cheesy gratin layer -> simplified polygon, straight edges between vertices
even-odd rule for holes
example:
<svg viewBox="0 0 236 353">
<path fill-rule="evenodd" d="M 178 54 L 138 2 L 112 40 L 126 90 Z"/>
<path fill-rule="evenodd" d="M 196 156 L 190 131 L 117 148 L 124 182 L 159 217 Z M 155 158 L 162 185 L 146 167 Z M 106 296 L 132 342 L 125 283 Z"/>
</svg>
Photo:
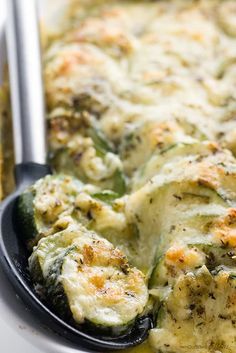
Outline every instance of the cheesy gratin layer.
<svg viewBox="0 0 236 353">
<path fill-rule="evenodd" d="M 33 246 L 42 238 L 34 249 L 30 262 L 32 272 L 37 268 L 50 287 L 53 268 L 63 259 L 63 271 L 60 275 L 60 282 L 73 302 L 74 318 L 81 318 L 81 308 L 91 316 L 88 306 L 94 303 L 94 310 L 99 310 L 101 305 L 108 305 L 119 325 L 123 322 L 124 309 L 133 304 L 135 315 L 127 311 L 125 322 L 131 322 L 135 316 L 149 311 L 154 313 L 155 327 L 150 332 L 147 345 L 154 353 L 236 353 L 236 160 L 234 156 L 236 152 L 236 2 L 232 0 L 192 0 L 128 1 L 82 0 L 72 2 L 63 30 L 50 40 L 44 53 L 44 72 L 48 113 L 48 125 L 50 149 L 50 159 L 56 174 L 65 174 L 59 178 L 49 177 L 38 182 L 32 189 L 36 237 L 28 243 Z M 113 304 L 115 296 L 108 296 L 109 304 L 99 297 L 106 287 L 116 288 L 116 279 L 102 278 L 96 266 L 105 266 L 105 273 L 110 273 L 106 266 L 116 266 L 117 275 L 122 274 L 121 286 L 125 290 L 117 294 L 119 305 Z M 89 301 L 81 300 L 81 290 L 70 292 L 72 287 L 84 283 L 83 294 L 88 285 L 85 270 L 74 270 L 75 256 L 100 256 L 98 260 L 88 260 L 86 270 L 99 276 L 89 282 Z M 76 248 L 79 254 L 70 253 L 73 242 L 64 242 L 59 251 L 54 249 L 56 239 L 66 238 L 71 227 L 78 227 L 80 233 L 88 232 L 87 237 L 76 238 L 75 244 L 87 243 L 94 255 L 85 255 L 80 245 Z M 106 311 L 99 311 L 99 319 L 104 325 L 112 319 Z M 115 253 L 112 264 L 102 258 L 102 251 Z M 98 240 L 98 247 L 93 250 L 92 237 Z M 130 271 L 124 271 L 122 260 Z M 144 283 L 149 292 L 148 303 Z M 70 281 L 65 281 L 71 270 Z"/>
</svg>

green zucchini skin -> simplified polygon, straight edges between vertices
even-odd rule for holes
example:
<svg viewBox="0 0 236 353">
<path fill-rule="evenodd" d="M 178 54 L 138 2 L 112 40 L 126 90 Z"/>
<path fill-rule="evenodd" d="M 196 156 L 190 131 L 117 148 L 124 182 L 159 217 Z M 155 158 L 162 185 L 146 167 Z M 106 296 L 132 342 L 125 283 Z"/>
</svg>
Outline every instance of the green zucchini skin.
<svg viewBox="0 0 236 353">
<path fill-rule="evenodd" d="M 39 257 L 37 256 L 33 256 L 34 253 L 33 252 L 31 256 L 29 259 L 29 267 L 31 276 L 33 283 L 38 284 L 44 286 L 44 282 L 45 283 L 42 269 L 42 265 Z"/>
<path fill-rule="evenodd" d="M 62 272 L 63 265 L 65 256 L 68 256 L 74 249 L 73 245 L 72 247 L 67 249 L 57 258 L 53 264 L 50 269 L 47 277 L 45 280 L 46 295 L 50 303 L 56 311 L 63 319 L 73 323 L 73 325 L 82 327 L 84 329 L 88 332 L 95 332 L 95 334 L 101 333 L 114 336 L 114 337 L 126 332 L 131 327 L 135 320 L 135 318 L 131 320 L 123 325 L 115 326 L 106 326 L 103 324 L 99 324 L 99 322 L 93 322 L 85 318 L 82 323 L 78 322 L 73 318 L 73 314 L 70 307 L 69 301 L 62 283 L 58 279 Z"/>
<path fill-rule="evenodd" d="M 69 214 L 74 201 L 77 195 L 82 190 L 82 183 L 74 178 L 63 175 L 50 175 L 37 181 L 34 185 L 29 188 L 18 197 L 16 208 L 16 214 L 17 224 L 24 239 L 30 249 L 38 241 L 41 236 L 45 236 L 52 231 L 54 225 L 59 218 L 63 215 Z"/>
<path fill-rule="evenodd" d="M 66 256 L 75 248 L 72 246 L 63 250 L 53 263 L 49 270 L 46 279 L 45 277 L 45 282 L 46 294 L 51 304 L 63 319 L 67 320 L 71 320 L 72 315 L 67 297 L 64 290 L 62 283 L 58 279 L 61 273 L 65 256 Z"/>
<path fill-rule="evenodd" d="M 94 198 L 102 201 L 108 204 L 110 204 L 112 205 L 115 199 L 119 198 L 119 194 L 109 190 L 104 190 L 106 191 L 99 192 L 92 195 Z"/>
<path fill-rule="evenodd" d="M 113 181 L 112 190 L 120 196 L 123 196 L 126 192 L 127 189 L 125 176 L 122 171 L 117 169 L 113 176 Z"/>
<path fill-rule="evenodd" d="M 32 189 L 20 195 L 17 201 L 16 212 L 16 216 L 17 224 L 20 230 L 21 234 L 26 242 L 35 238 L 38 234 L 40 230 L 38 229 L 37 224 L 35 217 L 34 203 L 35 193 Z"/>
<path fill-rule="evenodd" d="M 17 208 L 17 216 L 19 228 L 30 251 L 42 237 L 46 237 L 68 227 L 70 223 L 76 220 L 87 228 L 94 230 L 116 245 L 124 249 L 126 255 L 130 255 L 126 252 L 127 244 L 131 235 L 132 229 L 124 223 L 125 217 L 123 213 L 124 204 L 118 206 L 118 210 L 115 209 L 115 201 L 120 197 L 119 193 L 109 190 L 105 190 L 101 191 L 98 187 L 91 185 L 87 188 L 76 178 L 66 175 L 52 175 L 41 179 L 19 196 Z M 119 192 L 121 192 L 122 183 L 119 184 Z M 122 231 L 122 236 L 119 235 Z"/>
<path fill-rule="evenodd" d="M 130 267 L 126 258 L 123 253 L 106 240 L 78 224 L 74 223 L 65 230 L 40 240 L 38 246 L 34 250 L 29 260 L 29 268 L 35 283 L 43 285 L 46 289 L 46 297 L 57 313 L 66 320 L 71 320 L 78 325 L 82 325 L 91 329 L 96 329 L 113 335 L 120 334 L 129 329 L 137 316 L 142 314 L 148 299 L 148 291 L 144 277 L 139 270 Z"/>
<path fill-rule="evenodd" d="M 97 153 L 101 155 L 102 156 L 106 156 L 104 155 L 108 152 L 112 152 L 114 151 L 114 147 L 106 138 L 102 132 L 98 129 L 92 128 L 90 127 L 87 132 L 89 137 L 93 140 Z"/>
</svg>

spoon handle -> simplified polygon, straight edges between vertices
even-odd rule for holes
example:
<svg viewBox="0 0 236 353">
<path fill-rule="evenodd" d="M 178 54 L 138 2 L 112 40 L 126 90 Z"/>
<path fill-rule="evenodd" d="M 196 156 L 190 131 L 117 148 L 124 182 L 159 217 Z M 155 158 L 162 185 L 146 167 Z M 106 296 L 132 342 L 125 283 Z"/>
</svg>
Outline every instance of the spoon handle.
<svg viewBox="0 0 236 353">
<path fill-rule="evenodd" d="M 11 97 L 13 116 L 14 147 L 16 164 L 33 163 L 46 164 L 46 146 L 45 111 L 42 72 L 40 45 L 37 13 L 35 0 L 7 0 L 8 7 L 7 28 L 7 37 L 8 57 L 10 77 Z"/>
</svg>

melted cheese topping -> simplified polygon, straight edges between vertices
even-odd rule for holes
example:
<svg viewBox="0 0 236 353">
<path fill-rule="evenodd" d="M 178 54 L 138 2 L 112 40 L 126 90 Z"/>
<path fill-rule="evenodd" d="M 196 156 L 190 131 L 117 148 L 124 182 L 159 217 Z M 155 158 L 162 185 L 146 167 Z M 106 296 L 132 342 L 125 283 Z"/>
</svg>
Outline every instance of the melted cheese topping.
<svg viewBox="0 0 236 353">
<path fill-rule="evenodd" d="M 83 239 L 79 239 L 77 244 L 76 253 L 66 259 L 63 265 L 62 274 L 59 279 L 63 284 L 74 319 L 79 323 L 83 322 L 85 318 L 95 324 L 118 328 L 132 321 L 137 315 L 142 313 L 143 309 L 146 304 L 148 296 L 147 290 L 141 272 L 133 268 L 129 268 L 127 261 L 124 256 L 118 249 L 114 249 L 109 243 L 98 239 L 94 245 L 94 238 L 90 242 L 87 233 Z M 79 269 L 78 264 L 81 258 L 83 265 Z"/>
<path fill-rule="evenodd" d="M 120 139 L 135 122 L 144 121 L 151 116 L 157 120 L 176 119 L 199 126 L 209 136 L 220 136 L 225 142 L 229 142 L 228 129 L 233 123 L 232 119 L 228 120 L 227 115 L 234 109 L 235 89 L 235 41 L 233 33 L 229 37 L 228 32 L 232 32 L 235 5 L 233 1 L 203 1 L 197 2 L 191 1 L 187 4 L 182 0 L 168 2 L 160 1 L 159 4 L 125 1 L 120 4 L 114 1 L 95 3 L 93 9 L 85 15 L 77 3 L 77 17 L 73 25 L 77 28 L 70 31 L 50 47 L 46 54 L 46 65 L 45 74 L 48 103 L 52 112 L 63 104 L 73 109 L 76 103 L 79 109 L 87 109 L 100 116 L 100 125 L 110 139 Z M 216 117 L 213 125 L 211 116 Z"/>
<path fill-rule="evenodd" d="M 152 345 L 158 347 L 161 351 L 186 353 L 190 351 L 194 353 L 201 352 L 232 352 L 236 349 L 234 332 L 235 330 L 235 278 L 227 271 L 222 270 L 213 278 L 208 270 L 203 266 L 196 274 L 190 273 L 180 276 L 167 300 L 166 300 L 159 317 L 159 326 L 150 332 L 150 341 Z"/>
<path fill-rule="evenodd" d="M 233 353 L 235 349 L 235 300 L 234 295 L 235 243 L 236 162 L 233 156 L 236 152 L 236 127 L 235 123 L 236 103 L 236 6 L 233 0 L 206 0 L 134 1 L 99 0 L 79 1 L 73 0 L 65 28 L 48 46 L 44 56 L 46 91 L 48 107 L 50 147 L 53 156 L 52 162 L 56 170 L 74 175 L 85 183 L 94 185 L 100 193 L 109 188 L 118 193 L 112 202 L 99 200 L 88 192 L 79 192 L 69 213 L 86 226 L 92 228 L 123 250 L 131 262 L 144 272 L 149 283 L 150 293 L 158 308 L 156 326 L 150 333 L 149 342 L 154 352 L 173 353 L 198 352 Z M 132 351 L 137 353 L 141 347 Z"/>
<path fill-rule="evenodd" d="M 87 230 L 75 224 L 71 224 L 66 230 L 47 237 L 40 240 L 29 260 L 30 271 L 35 275 L 35 268 L 39 266 L 39 272 L 41 272 L 51 299 L 59 308 L 63 306 L 63 301 L 68 302 L 68 310 L 70 310 L 76 323 L 81 323 L 88 321 L 93 324 L 105 328 L 113 327 L 118 332 L 127 329 L 127 325 L 132 324 L 133 320 L 141 313 L 148 300 L 148 292 L 143 275 L 138 269 L 130 267 L 126 258 L 122 252 L 105 239 L 100 237 L 95 233 Z M 58 286 L 62 287 L 63 292 L 58 290 Z M 59 314 L 62 315 L 61 309 L 58 309 Z"/>
</svg>

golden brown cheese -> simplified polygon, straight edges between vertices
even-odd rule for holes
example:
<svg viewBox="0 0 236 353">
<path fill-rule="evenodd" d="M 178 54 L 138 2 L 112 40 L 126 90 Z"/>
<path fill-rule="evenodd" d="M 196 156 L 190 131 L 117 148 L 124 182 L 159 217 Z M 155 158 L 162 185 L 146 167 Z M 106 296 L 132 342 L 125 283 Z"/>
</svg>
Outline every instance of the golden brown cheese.
<svg viewBox="0 0 236 353">
<path fill-rule="evenodd" d="M 107 189 L 120 190 L 117 196 L 123 196 L 110 205 L 97 200 L 85 192 L 80 193 L 76 199 L 77 213 L 90 214 L 89 226 L 124 250 L 132 264 L 138 266 L 149 280 L 150 294 L 158 308 L 156 326 L 151 332 L 148 344 L 130 351 L 138 352 L 146 349 L 166 353 L 202 352 L 207 353 L 234 353 L 235 349 L 235 244 L 236 160 L 226 147 L 236 154 L 236 127 L 235 123 L 236 105 L 236 9 L 234 0 L 172 0 L 168 1 L 96 0 L 82 1 L 72 0 L 66 27 L 48 47 L 45 53 L 45 77 L 49 124 L 50 147 L 56 171 L 70 173 L 101 190 Z M 99 287 L 103 284 L 96 276 L 93 280 L 95 286 Z M 90 257 L 92 252 L 88 249 L 86 257 Z"/>
<path fill-rule="evenodd" d="M 126 257 L 122 252 L 105 239 L 100 237 L 95 233 L 87 230 L 74 222 L 69 225 L 67 229 L 49 236 L 40 240 L 37 246 L 34 250 L 29 260 L 29 264 L 30 270 L 35 281 L 43 284 L 46 291 L 46 296 L 54 305 L 59 315 L 65 318 L 72 316 L 76 323 L 80 324 L 87 321 L 101 329 L 104 328 L 124 331 L 135 319 L 143 310 L 147 302 L 148 296 L 148 290 L 145 283 L 145 279 L 143 275 L 138 269 L 130 267 Z"/>
<path fill-rule="evenodd" d="M 191 118 L 197 124 L 201 122 L 211 127 L 211 116 L 221 119 L 226 110 L 225 105 L 232 105 L 230 101 L 234 96 L 234 71 L 228 75 L 228 71 L 234 68 L 233 59 L 235 57 L 234 38 L 225 36 L 218 18 L 223 18 L 232 6 L 230 0 L 221 4 L 217 1 L 196 3 L 192 1 L 186 5 L 179 0 L 170 2 L 160 1 L 159 4 L 125 1 L 120 4 L 114 1 L 94 3 L 91 10 L 85 15 L 81 8 L 78 12 L 78 20 L 74 19 L 74 29 L 64 35 L 62 39 L 47 52 L 46 78 L 49 106 L 55 106 L 63 102 L 72 106 L 73 96 L 78 96 L 80 91 L 90 96 L 93 101 L 93 109 L 98 104 L 108 111 L 98 111 L 102 116 L 101 125 L 111 139 L 115 133 L 118 138 L 130 122 L 143 119 L 143 115 L 159 116 L 164 114 L 166 117 L 190 119 L 191 109 L 193 114 Z M 223 64 L 225 68 L 219 79 L 219 71 Z M 221 126 L 215 130 L 222 130 Z"/>
</svg>

